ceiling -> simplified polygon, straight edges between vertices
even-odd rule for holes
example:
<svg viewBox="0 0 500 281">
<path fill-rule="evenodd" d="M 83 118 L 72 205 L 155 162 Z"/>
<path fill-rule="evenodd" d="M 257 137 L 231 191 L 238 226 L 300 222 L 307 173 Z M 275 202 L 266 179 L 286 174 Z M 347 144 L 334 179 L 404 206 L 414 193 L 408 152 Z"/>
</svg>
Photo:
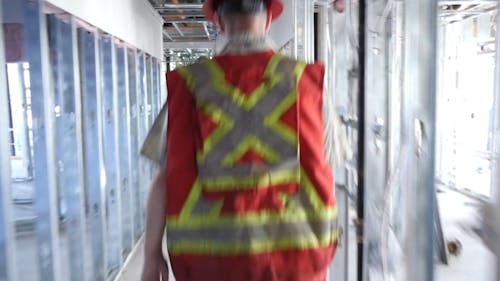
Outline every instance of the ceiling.
<svg viewBox="0 0 500 281">
<path fill-rule="evenodd" d="M 466 1 L 462 0 L 458 1 L 441 0 L 443 1 L 439 1 L 439 10 L 440 22 L 443 24 L 448 24 L 480 16 L 485 14 L 492 13 L 496 12 L 496 1 Z"/>
<path fill-rule="evenodd" d="M 152 5 L 164 19 L 163 39 L 165 47 L 165 56 L 167 61 L 178 62 L 191 62 L 196 60 L 200 57 L 211 56 L 213 50 L 209 47 L 215 40 L 217 36 L 217 29 L 215 25 L 205 19 L 202 12 L 202 5 L 204 0 L 148 0 Z M 439 18 L 441 24 L 448 24 L 456 22 L 486 14 L 493 14 L 496 10 L 496 1 L 488 0 L 439 0 Z"/>
<path fill-rule="evenodd" d="M 205 19 L 202 13 L 202 6 L 203 0 L 148 0 L 164 19 L 164 42 L 189 42 L 212 41 L 216 38 L 216 27 Z"/>
<path fill-rule="evenodd" d="M 207 43 L 214 42 L 217 36 L 217 30 L 215 25 L 205 19 L 202 12 L 202 8 L 203 0 L 148 0 L 164 20 L 163 31 L 163 40 L 165 48 L 165 61 L 176 64 L 192 63 L 201 57 L 210 57 L 213 52 L 212 48 L 207 48 Z"/>
<path fill-rule="evenodd" d="M 216 27 L 205 19 L 202 13 L 202 6 L 203 0 L 149 0 L 153 6 L 164 19 L 164 42 L 202 42 L 215 40 L 217 33 Z M 496 7 L 496 1 L 489 0 L 440 0 L 439 5 L 440 19 L 441 23 L 447 24 L 477 16 L 486 13 L 495 11 Z"/>
</svg>

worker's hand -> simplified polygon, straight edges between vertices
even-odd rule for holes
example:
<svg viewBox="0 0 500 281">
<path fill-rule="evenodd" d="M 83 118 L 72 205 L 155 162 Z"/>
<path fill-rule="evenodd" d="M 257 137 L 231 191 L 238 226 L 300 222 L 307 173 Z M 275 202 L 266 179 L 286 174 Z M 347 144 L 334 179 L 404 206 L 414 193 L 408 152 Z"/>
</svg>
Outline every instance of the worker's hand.
<svg viewBox="0 0 500 281">
<path fill-rule="evenodd" d="M 141 281 L 169 281 L 168 267 L 163 255 L 160 254 L 153 257 L 146 257 L 144 262 L 142 274 Z"/>
</svg>

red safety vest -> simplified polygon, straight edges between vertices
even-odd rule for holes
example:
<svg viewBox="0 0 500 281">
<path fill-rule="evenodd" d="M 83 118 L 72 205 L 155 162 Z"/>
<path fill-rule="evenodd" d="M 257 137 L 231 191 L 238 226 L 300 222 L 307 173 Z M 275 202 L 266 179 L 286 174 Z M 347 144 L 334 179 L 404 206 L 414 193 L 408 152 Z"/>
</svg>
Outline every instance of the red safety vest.
<svg viewBox="0 0 500 281">
<path fill-rule="evenodd" d="M 324 156 L 322 108 L 323 66 L 318 64 L 308 65 L 271 52 L 249 55 L 224 55 L 173 71 L 167 75 L 169 120 L 167 138 L 167 243 L 174 274 L 178 281 L 238 280 L 259 281 L 288 280 L 323 281 L 334 253 L 337 236 L 336 227 L 336 212 L 332 172 Z"/>
</svg>

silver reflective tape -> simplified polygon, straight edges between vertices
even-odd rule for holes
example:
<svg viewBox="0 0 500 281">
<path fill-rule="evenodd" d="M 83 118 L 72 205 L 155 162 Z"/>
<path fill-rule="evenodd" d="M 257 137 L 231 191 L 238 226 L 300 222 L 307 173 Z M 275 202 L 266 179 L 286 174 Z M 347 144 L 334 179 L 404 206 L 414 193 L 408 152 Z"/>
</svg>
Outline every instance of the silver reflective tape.
<svg viewBox="0 0 500 281">
<path fill-rule="evenodd" d="M 202 106 L 208 104 L 222 110 L 234 123 L 233 128 L 220 140 L 214 146 L 207 154 L 203 163 L 198 163 L 199 173 L 202 178 L 252 176 L 253 167 L 249 165 L 241 165 L 230 167 L 222 167 L 222 163 L 225 157 L 235 149 L 247 136 L 252 135 L 256 137 L 280 155 L 284 162 L 296 162 L 288 168 L 298 172 L 298 144 L 291 144 L 274 131 L 265 126 L 265 120 L 280 104 L 285 98 L 294 93 L 298 83 L 293 75 L 293 70 L 298 62 L 283 57 L 273 75 L 283 75 L 283 78 L 264 95 L 253 108 L 247 111 L 240 106 L 230 97 L 219 92 L 213 84 L 216 79 L 208 68 L 207 64 L 216 62 L 208 61 L 192 65 L 189 69 L 194 78 L 193 94 L 198 104 Z M 278 170 L 282 172 L 287 165 L 280 163 L 276 165 L 269 165 L 268 171 Z M 262 83 L 272 83 L 264 78 Z"/>
<path fill-rule="evenodd" d="M 254 240 L 273 239 L 296 237 L 323 237 L 334 232 L 337 223 L 336 219 L 308 221 L 290 223 L 272 223 L 249 226 L 242 226 L 235 224 L 222 227 L 218 226 L 199 228 L 192 230 L 174 230 L 167 228 L 168 241 L 174 246 L 177 241 L 190 242 L 205 241 L 235 243 L 233 242 L 250 243 Z"/>
</svg>

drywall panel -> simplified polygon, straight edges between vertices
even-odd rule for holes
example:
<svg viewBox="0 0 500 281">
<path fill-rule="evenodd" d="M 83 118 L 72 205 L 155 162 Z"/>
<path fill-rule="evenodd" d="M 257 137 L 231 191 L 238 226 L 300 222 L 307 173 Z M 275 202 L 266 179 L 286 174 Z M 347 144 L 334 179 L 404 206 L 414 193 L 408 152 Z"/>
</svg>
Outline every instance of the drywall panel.
<svg viewBox="0 0 500 281">
<path fill-rule="evenodd" d="M 147 53 L 159 58 L 162 58 L 162 30 L 163 20 L 146 0 L 87 0 L 83 1 L 67 0 L 47 0 L 47 2 L 59 8 L 116 37 Z"/>
</svg>

